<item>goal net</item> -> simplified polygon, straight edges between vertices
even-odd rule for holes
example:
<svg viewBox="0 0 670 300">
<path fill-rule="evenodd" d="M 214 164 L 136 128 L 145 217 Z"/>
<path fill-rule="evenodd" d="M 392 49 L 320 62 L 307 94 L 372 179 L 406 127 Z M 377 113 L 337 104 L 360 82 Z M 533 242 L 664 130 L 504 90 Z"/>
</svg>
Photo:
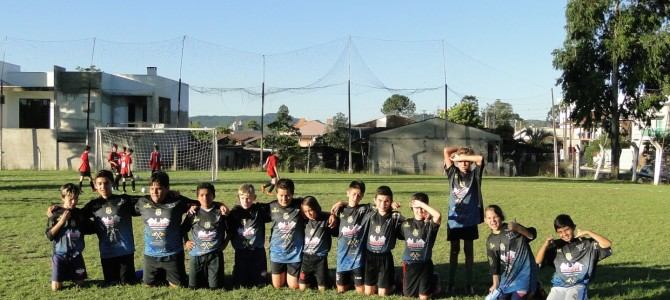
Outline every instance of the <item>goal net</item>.
<svg viewBox="0 0 670 300">
<path fill-rule="evenodd" d="M 133 171 L 150 171 L 149 161 L 155 144 L 158 147 L 161 159 L 161 169 L 168 171 L 210 171 L 212 182 L 218 178 L 218 163 L 216 129 L 196 128 L 142 128 L 110 127 L 97 127 L 95 138 L 95 161 L 97 169 L 110 168 L 107 159 L 113 144 L 118 145 L 118 151 L 121 152 L 123 146 L 133 149 Z"/>
</svg>

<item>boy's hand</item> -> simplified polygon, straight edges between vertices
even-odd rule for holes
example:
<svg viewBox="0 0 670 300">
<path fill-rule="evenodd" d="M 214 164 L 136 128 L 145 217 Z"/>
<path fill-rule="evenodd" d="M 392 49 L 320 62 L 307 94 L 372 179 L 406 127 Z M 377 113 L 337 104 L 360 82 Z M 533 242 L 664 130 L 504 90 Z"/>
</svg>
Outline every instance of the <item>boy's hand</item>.
<svg viewBox="0 0 670 300">
<path fill-rule="evenodd" d="M 199 209 L 201 207 L 197 206 L 191 206 L 188 211 L 187 214 L 190 216 L 195 215 Z"/>
<path fill-rule="evenodd" d="M 49 206 L 47 209 L 46 213 L 47 217 L 51 217 L 53 214 L 53 210 L 58 207 L 58 205 L 54 205 L 56 204 Z"/>
<path fill-rule="evenodd" d="M 516 224 L 516 219 L 513 221 L 508 223 L 507 226 L 509 231 L 511 231 L 518 232 L 518 230 L 519 226 L 517 222 Z"/>
<path fill-rule="evenodd" d="M 577 229 L 575 235 L 576 238 L 588 237 L 589 235 L 589 231 L 587 230 L 583 230 Z"/>
<path fill-rule="evenodd" d="M 194 247 L 194 242 L 190 240 L 188 241 L 186 241 L 184 245 L 185 249 L 190 250 Z"/>
<path fill-rule="evenodd" d="M 423 207 L 420 205 L 424 203 L 423 202 L 415 200 L 410 200 L 410 208 L 419 208 Z"/>
<path fill-rule="evenodd" d="M 394 201 L 391 204 L 391 208 L 394 210 L 398 210 L 401 206 L 398 202 Z"/>
<path fill-rule="evenodd" d="M 69 220 L 71 217 L 71 211 L 70 209 L 66 209 L 61 216 L 60 220 L 64 222 L 65 221 Z"/>
<path fill-rule="evenodd" d="M 222 215 L 227 216 L 230 210 L 224 203 L 221 203 L 220 206 L 220 211 Z"/>
<path fill-rule="evenodd" d="M 553 243 L 554 237 L 553 239 L 553 235 L 552 237 L 551 235 L 547 237 L 545 241 L 545 245 L 551 245 L 549 244 Z"/>
<path fill-rule="evenodd" d="M 336 225 L 337 220 L 334 214 L 331 214 L 328 219 L 328 227 L 332 229 L 334 229 Z"/>
<path fill-rule="evenodd" d="M 332 207 L 330 212 L 332 217 L 332 215 L 338 215 L 341 209 L 344 205 L 342 201 L 337 201 Z"/>
</svg>

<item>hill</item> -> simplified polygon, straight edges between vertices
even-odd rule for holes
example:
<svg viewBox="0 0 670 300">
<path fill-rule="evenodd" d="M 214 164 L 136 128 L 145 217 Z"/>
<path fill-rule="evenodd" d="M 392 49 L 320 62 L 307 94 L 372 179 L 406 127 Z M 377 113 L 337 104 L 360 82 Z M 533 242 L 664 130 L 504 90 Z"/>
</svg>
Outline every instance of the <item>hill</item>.
<svg viewBox="0 0 670 300">
<path fill-rule="evenodd" d="M 234 121 L 241 120 L 243 125 L 250 120 L 255 120 L 260 124 L 260 116 L 241 115 L 239 116 L 193 116 L 189 118 L 190 122 L 198 122 L 204 127 L 214 128 L 219 127 L 227 127 L 233 123 Z M 265 124 L 272 122 L 276 119 L 276 113 L 268 113 L 270 114 L 265 114 L 264 121 Z"/>
</svg>

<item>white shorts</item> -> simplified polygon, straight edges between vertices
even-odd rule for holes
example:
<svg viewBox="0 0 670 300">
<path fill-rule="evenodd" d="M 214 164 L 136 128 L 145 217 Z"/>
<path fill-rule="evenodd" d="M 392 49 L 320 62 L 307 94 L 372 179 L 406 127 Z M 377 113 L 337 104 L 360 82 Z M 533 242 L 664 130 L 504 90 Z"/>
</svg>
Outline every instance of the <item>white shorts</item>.
<svg viewBox="0 0 670 300">
<path fill-rule="evenodd" d="M 546 300 L 560 300 L 567 299 L 584 300 L 588 300 L 587 293 L 587 289 L 585 285 L 580 284 L 570 287 L 552 287 L 550 292 Z"/>
</svg>

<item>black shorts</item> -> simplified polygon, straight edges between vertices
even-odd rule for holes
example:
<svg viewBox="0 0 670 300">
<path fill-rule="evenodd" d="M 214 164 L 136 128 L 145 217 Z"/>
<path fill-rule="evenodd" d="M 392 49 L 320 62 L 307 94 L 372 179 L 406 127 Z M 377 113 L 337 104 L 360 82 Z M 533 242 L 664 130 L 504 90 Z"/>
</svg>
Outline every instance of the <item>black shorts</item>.
<svg viewBox="0 0 670 300">
<path fill-rule="evenodd" d="M 173 255 L 162 257 L 154 257 L 144 254 L 144 259 L 143 282 L 147 285 L 154 286 L 170 284 L 178 286 L 184 286 L 187 278 L 185 270 L 184 257 L 184 253 L 181 252 Z"/>
<path fill-rule="evenodd" d="M 223 287 L 224 279 L 224 261 L 223 252 L 220 250 L 197 256 L 191 256 L 189 266 L 189 288 L 206 288 L 217 289 Z"/>
<path fill-rule="evenodd" d="M 477 240 L 479 237 L 478 228 L 475 224 L 474 226 L 463 227 L 459 228 L 447 228 L 447 241 L 466 240 Z"/>
<path fill-rule="evenodd" d="M 283 273 L 286 273 L 294 277 L 298 277 L 301 269 L 301 264 L 300 262 L 294 263 L 285 263 L 271 262 L 270 266 L 271 270 L 271 274 L 275 275 Z"/>
<path fill-rule="evenodd" d="M 82 281 L 87 278 L 87 274 L 85 265 L 83 257 L 81 254 L 73 257 L 68 255 L 60 255 L 54 254 L 52 257 L 52 274 L 51 279 L 52 281 L 61 282 L 68 280 L 77 281 Z"/>
<path fill-rule="evenodd" d="M 391 252 L 385 253 L 375 253 L 367 251 L 366 254 L 364 282 L 366 286 L 376 286 L 379 288 L 389 289 L 393 287 L 394 279 L 394 267 L 393 256 Z"/>
<path fill-rule="evenodd" d="M 137 283 L 138 278 L 136 276 L 134 262 L 134 254 L 129 254 L 127 255 L 109 258 L 101 258 L 101 262 L 105 284 L 132 284 Z"/>
<path fill-rule="evenodd" d="M 80 176 L 85 177 L 91 177 L 91 173 L 90 170 L 88 171 L 83 171 L 85 172 L 79 171 L 80 175 Z"/>
<path fill-rule="evenodd" d="M 134 180 L 133 174 L 131 173 L 127 173 L 125 174 L 121 174 L 122 178 L 127 179 L 132 179 Z"/>
<path fill-rule="evenodd" d="M 314 277 L 316 278 L 316 282 L 318 286 L 326 286 L 328 281 L 328 271 L 327 256 L 320 256 L 304 254 L 303 255 L 301 266 L 301 270 L 299 279 L 299 283 L 306 284 L 314 281 Z"/>
<path fill-rule="evenodd" d="M 402 263 L 403 273 L 403 295 L 409 297 L 417 297 L 420 295 L 431 295 L 434 286 L 433 279 L 433 271 L 434 267 L 432 261 L 430 260 L 425 262 L 409 264 L 405 262 Z"/>
<path fill-rule="evenodd" d="M 268 281 L 267 274 L 267 263 L 265 249 L 261 248 L 251 250 L 243 249 L 235 250 L 235 264 L 233 270 L 233 286 L 238 287 L 245 287 L 262 286 L 267 285 Z"/>
<path fill-rule="evenodd" d="M 341 286 L 345 286 L 349 285 L 354 284 L 354 286 L 361 286 L 365 283 L 363 282 L 364 274 L 364 267 L 360 267 L 355 269 L 347 271 L 337 272 L 336 275 L 336 284 Z"/>
</svg>

